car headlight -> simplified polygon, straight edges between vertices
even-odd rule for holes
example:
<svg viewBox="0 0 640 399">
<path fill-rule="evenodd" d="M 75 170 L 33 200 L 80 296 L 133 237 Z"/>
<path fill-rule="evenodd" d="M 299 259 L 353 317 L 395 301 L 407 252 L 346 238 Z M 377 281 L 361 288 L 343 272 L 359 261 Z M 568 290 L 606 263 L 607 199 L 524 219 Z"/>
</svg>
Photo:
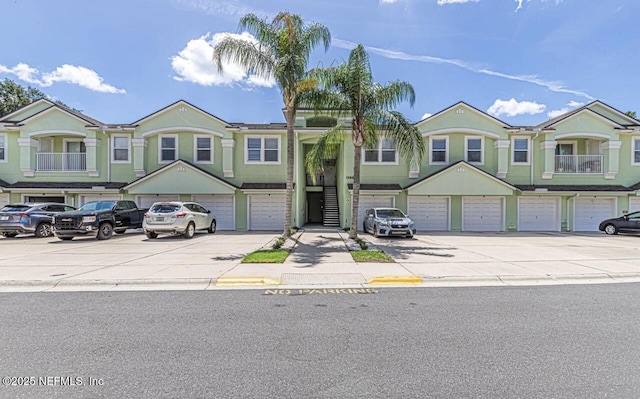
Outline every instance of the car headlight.
<svg viewBox="0 0 640 399">
<path fill-rule="evenodd" d="M 86 216 L 84 217 L 83 218 L 83 223 L 88 223 L 97 221 L 96 220 L 96 216 Z"/>
<path fill-rule="evenodd" d="M 388 227 L 388 223 L 384 221 L 380 222 L 379 221 L 379 225 L 384 227 Z"/>
<path fill-rule="evenodd" d="M 55 216 L 53 216 L 52 219 L 52 224 L 55 224 L 56 220 Z"/>
</svg>

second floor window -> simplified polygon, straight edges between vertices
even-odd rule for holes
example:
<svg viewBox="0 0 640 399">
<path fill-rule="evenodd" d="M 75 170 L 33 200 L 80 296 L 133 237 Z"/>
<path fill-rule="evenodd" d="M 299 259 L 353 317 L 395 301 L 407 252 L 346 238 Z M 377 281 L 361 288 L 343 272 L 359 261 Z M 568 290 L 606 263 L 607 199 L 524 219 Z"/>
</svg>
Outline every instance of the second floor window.
<svg viewBox="0 0 640 399">
<path fill-rule="evenodd" d="M 247 163 L 280 163 L 280 141 L 279 137 L 246 137 L 246 157 L 245 159 Z"/>
<path fill-rule="evenodd" d="M 432 137 L 430 141 L 431 142 L 430 163 L 433 164 L 448 164 L 448 137 L 442 137 L 438 138 Z"/>
<path fill-rule="evenodd" d="M 7 159 L 7 150 L 6 145 L 7 147 L 7 142 L 6 135 L 0 135 L 0 162 L 5 162 Z"/>
<path fill-rule="evenodd" d="M 394 139 L 380 138 L 377 148 L 368 148 L 364 150 L 364 163 L 397 163 L 397 159 L 396 144 Z"/>
<path fill-rule="evenodd" d="M 633 141 L 633 152 L 632 157 L 634 165 L 635 164 L 640 164 L 640 138 L 634 138 Z"/>
<path fill-rule="evenodd" d="M 517 164 L 529 164 L 529 138 L 514 138 L 513 142 L 512 163 Z"/>
<path fill-rule="evenodd" d="M 474 163 L 483 164 L 483 142 L 482 138 L 468 137 L 465 140 L 465 147 L 466 161 L 470 163 Z"/>
<path fill-rule="evenodd" d="M 177 136 L 160 136 L 159 141 L 159 147 L 160 145 L 159 154 L 159 163 L 166 163 L 176 161 L 178 152 L 177 141 Z"/>
<path fill-rule="evenodd" d="M 112 161 L 125 163 L 131 161 L 129 156 L 130 152 L 129 143 L 129 136 L 112 136 Z"/>
<path fill-rule="evenodd" d="M 195 136 L 195 159 L 196 163 L 213 163 L 213 151 L 212 149 L 213 145 L 213 141 L 211 137 L 207 136 Z"/>
</svg>

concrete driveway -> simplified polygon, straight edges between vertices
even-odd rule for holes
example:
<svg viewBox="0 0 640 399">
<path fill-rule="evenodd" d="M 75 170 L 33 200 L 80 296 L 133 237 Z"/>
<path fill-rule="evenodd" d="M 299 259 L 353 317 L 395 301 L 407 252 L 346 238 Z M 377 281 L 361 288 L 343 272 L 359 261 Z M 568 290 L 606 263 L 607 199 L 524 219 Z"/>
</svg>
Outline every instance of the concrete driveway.
<svg viewBox="0 0 640 399">
<path fill-rule="evenodd" d="M 132 231 L 122 235 L 115 235 L 110 240 L 100 241 L 92 237 L 75 238 L 71 241 L 62 241 L 56 238 L 36 238 L 32 236 L 20 236 L 12 239 L 0 237 L 0 280 L 50 280 L 53 276 L 66 279 L 97 280 L 117 277 L 124 279 L 142 279 L 201 278 L 221 274 L 237 265 L 245 255 L 260 248 L 279 235 L 278 232 L 257 233 L 253 232 L 218 232 L 214 234 L 199 232 L 189 241 L 181 236 L 160 236 L 156 239 L 148 239 L 143 233 Z"/>
<path fill-rule="evenodd" d="M 608 236 L 603 233 L 555 233 L 551 232 L 531 233 L 469 233 L 447 233 L 421 233 L 410 239 L 400 237 L 376 238 L 366 234 L 361 236 L 383 250 L 408 270 L 424 279 L 448 277 L 475 277 L 479 279 L 496 276 L 507 279 L 511 276 L 528 276 L 532 278 L 558 275 L 569 276 L 586 275 L 584 276 L 615 275 L 619 273 L 640 273 L 640 235 L 626 235 Z"/>
</svg>

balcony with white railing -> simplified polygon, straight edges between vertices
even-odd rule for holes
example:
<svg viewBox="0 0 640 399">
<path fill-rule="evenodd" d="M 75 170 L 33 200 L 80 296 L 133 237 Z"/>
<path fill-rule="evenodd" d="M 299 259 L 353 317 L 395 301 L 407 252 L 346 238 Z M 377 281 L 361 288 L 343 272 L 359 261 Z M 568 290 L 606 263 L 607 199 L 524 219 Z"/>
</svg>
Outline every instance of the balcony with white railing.
<svg viewBox="0 0 640 399">
<path fill-rule="evenodd" d="M 36 171 L 43 172 L 82 172 L 87 171 L 86 162 L 86 153 L 36 153 Z"/>
<path fill-rule="evenodd" d="M 603 174 L 603 155 L 555 155 L 555 173 L 584 174 Z"/>
</svg>

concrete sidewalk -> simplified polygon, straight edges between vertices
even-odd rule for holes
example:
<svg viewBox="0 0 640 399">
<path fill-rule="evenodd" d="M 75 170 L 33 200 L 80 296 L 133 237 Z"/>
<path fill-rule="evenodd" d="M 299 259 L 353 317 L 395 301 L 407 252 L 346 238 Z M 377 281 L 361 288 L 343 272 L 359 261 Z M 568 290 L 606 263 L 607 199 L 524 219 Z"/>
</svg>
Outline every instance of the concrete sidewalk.
<svg viewBox="0 0 640 399">
<path fill-rule="evenodd" d="M 268 244 L 277 237 L 277 233 L 242 233 L 234 232 L 212 235 L 201 234 L 190 240 L 169 237 L 165 239 L 149 240 L 139 234 L 119 235 L 108 241 L 80 240 L 69 242 L 33 240 L 0 241 L 0 292 L 119 290 L 197 290 L 268 287 L 287 288 L 324 287 L 355 288 L 385 286 L 494 286 L 640 282 L 640 240 L 633 236 L 622 236 L 550 234 L 475 234 L 456 233 L 420 235 L 413 239 L 374 238 L 367 235 L 362 236 L 394 258 L 397 263 L 355 263 L 347 248 L 347 234 L 340 230 L 323 228 L 309 228 L 295 235 L 294 250 L 283 264 L 240 264 L 243 256 Z"/>
</svg>

